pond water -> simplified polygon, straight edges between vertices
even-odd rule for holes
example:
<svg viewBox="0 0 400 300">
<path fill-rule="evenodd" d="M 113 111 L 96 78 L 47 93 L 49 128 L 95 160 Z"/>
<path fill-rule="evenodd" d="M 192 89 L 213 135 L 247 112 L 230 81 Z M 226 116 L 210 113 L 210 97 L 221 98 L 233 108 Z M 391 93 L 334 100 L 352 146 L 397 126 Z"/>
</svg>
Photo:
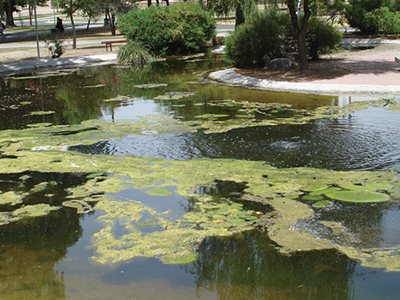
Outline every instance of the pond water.
<svg viewBox="0 0 400 300">
<path fill-rule="evenodd" d="M 226 66 L 220 57 L 210 55 L 186 60 L 172 59 L 142 68 L 136 67 L 106 66 L 38 73 L 33 76 L 0 79 L 0 130 L 10 135 L 0 141 L 0 147 L 15 143 L 18 133 L 28 130 L 38 123 L 70 131 L 62 133 L 71 140 L 68 149 L 72 157 L 83 157 L 94 165 L 104 157 L 114 157 L 111 164 L 131 170 L 120 178 L 130 183 L 134 168 L 143 169 L 146 176 L 158 172 L 157 165 L 181 164 L 181 172 L 187 172 L 183 163 L 191 161 L 188 169 L 198 168 L 196 159 L 214 159 L 216 165 L 236 161 L 257 161 L 280 170 L 286 168 L 320 168 L 330 172 L 371 171 L 375 174 L 391 171 L 398 175 L 400 164 L 400 112 L 388 110 L 382 105 L 365 106 L 359 109 L 342 109 L 348 113 L 335 117 L 317 118 L 297 124 L 289 121 L 299 114 L 303 116 L 324 107 L 332 108 L 376 99 L 365 97 L 346 97 L 273 93 L 226 86 L 204 79 L 204 73 Z M 268 237 L 268 227 L 238 232 L 223 236 L 207 236 L 194 245 L 196 259 L 190 262 L 174 264 L 163 263 L 163 255 L 138 256 L 113 263 L 100 263 L 95 260 L 98 232 L 110 225 L 109 212 L 95 209 L 85 214 L 77 214 L 76 208 L 64 207 L 43 216 L 3 222 L 0 228 L 1 250 L 0 299 L 299 299 L 398 299 L 400 295 L 400 272 L 387 271 L 382 267 L 369 267 L 335 249 L 296 251 L 289 254 L 280 253 L 280 245 Z M 132 223 L 144 237 L 167 230 L 166 223 L 159 222 L 161 214 L 166 222 L 177 222 L 189 213 L 195 213 L 201 210 L 195 197 L 209 197 L 215 204 L 226 203 L 239 205 L 243 210 L 268 214 L 274 211 L 269 204 L 250 201 L 245 197 L 249 183 L 215 179 L 207 185 L 200 183 L 191 188 L 191 196 L 182 194 L 177 184 L 185 181 L 185 177 L 159 179 L 154 175 L 155 186 L 163 184 L 164 195 L 150 194 L 150 186 L 123 183 L 127 189 L 94 193 L 93 197 L 106 195 L 117 202 L 128 204 L 133 199 L 152 209 L 140 211 L 141 217 L 133 222 L 133 212 L 113 221 L 112 234 L 119 240 L 131 234 Z M 395 249 L 393 258 L 397 265 L 400 234 L 399 198 L 391 196 L 391 201 L 380 203 L 353 203 L 334 201 L 332 207 L 314 211 L 312 218 L 294 223 L 291 228 L 345 247 L 360 249 Z M 63 158 L 52 159 L 47 171 L 33 167 L 22 172 L 9 171 L 20 152 L 20 147 L 12 155 L 0 149 L 0 159 L 3 169 L 0 174 L 0 195 L 17 194 L 22 198 L 16 204 L 2 203 L 1 213 L 12 213 L 16 208 L 43 203 L 57 207 L 70 198 L 72 191 L 91 182 L 93 170 L 66 171 L 52 171 Z M 196 129 L 165 133 L 155 117 L 151 122 L 155 125 L 108 138 L 103 135 L 86 140 L 78 135 L 91 131 L 93 127 L 78 127 L 88 120 L 99 120 L 116 126 L 159 116 L 166 117 Z M 320 222 L 335 222 L 346 228 L 341 236 L 335 235 Z M 238 126 L 234 122 L 252 111 L 252 123 L 264 126 Z M 233 127 L 229 130 L 212 130 L 210 123 L 200 128 L 195 127 L 204 120 Z M 112 177 L 112 171 L 102 171 L 97 183 Z M 131 159 L 145 159 L 142 165 L 129 165 Z M 117 246 L 116 250 L 127 250 L 130 244 Z M 195 229 L 200 232 L 205 225 L 200 223 Z M 300 199 L 303 203 L 312 206 L 312 202 Z M 211 162 L 208 172 L 214 173 Z"/>
</svg>

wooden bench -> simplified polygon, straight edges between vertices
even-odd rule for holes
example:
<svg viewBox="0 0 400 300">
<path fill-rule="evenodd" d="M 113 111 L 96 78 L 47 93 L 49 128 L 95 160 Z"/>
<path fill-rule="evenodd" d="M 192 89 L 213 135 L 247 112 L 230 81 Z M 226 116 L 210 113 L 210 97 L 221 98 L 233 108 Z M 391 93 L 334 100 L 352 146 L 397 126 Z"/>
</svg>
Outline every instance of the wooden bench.
<svg viewBox="0 0 400 300">
<path fill-rule="evenodd" d="M 108 46 L 110 46 L 110 51 L 112 51 L 112 44 L 122 43 L 126 43 L 127 42 L 124 38 L 123 40 L 115 40 L 101 41 L 101 44 L 105 44 L 106 46 L 106 51 L 108 51 Z"/>
<path fill-rule="evenodd" d="M 398 63 L 400 63 L 400 57 L 395 57 L 395 61 Z"/>
</svg>

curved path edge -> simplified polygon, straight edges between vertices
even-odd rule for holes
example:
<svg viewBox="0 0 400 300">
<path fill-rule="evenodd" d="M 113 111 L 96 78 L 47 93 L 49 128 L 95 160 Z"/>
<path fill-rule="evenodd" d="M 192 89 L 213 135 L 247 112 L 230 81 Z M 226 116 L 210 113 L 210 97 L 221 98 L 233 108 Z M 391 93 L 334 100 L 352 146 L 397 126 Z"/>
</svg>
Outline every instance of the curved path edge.
<svg viewBox="0 0 400 300">
<path fill-rule="evenodd" d="M 274 92 L 282 92 L 301 93 L 327 95 L 376 95 L 380 96 L 395 95 L 400 95 L 400 86 L 396 85 L 359 85 L 351 84 L 353 85 L 339 84 L 318 84 L 306 83 L 286 82 L 255 78 L 242 75 L 235 72 L 233 67 L 231 68 L 213 72 L 209 74 L 210 78 L 217 81 L 234 86 L 244 87 L 246 88 L 264 90 Z"/>
<path fill-rule="evenodd" d="M 117 58 L 116 54 L 106 54 L 104 55 L 76 56 L 77 57 L 64 57 L 53 59 L 29 60 L 20 61 L 16 61 L 5 63 L 0 64 L 0 77 L 9 76 L 13 76 L 21 74 L 38 70 L 49 69 L 54 69 L 67 68 L 73 66 L 84 66 L 96 64 L 97 65 L 107 63 L 111 63 L 115 62 Z"/>
</svg>

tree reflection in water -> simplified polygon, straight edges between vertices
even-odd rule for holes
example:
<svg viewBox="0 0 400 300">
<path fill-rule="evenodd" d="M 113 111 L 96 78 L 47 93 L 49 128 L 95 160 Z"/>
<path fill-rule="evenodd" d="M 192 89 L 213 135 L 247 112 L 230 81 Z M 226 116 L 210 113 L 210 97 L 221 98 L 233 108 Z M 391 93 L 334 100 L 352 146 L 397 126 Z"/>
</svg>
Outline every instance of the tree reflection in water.
<svg viewBox="0 0 400 300">
<path fill-rule="evenodd" d="M 198 248 L 198 259 L 193 263 L 184 267 L 187 272 L 194 274 L 199 299 L 205 293 L 212 291 L 218 295 L 218 299 L 303 299 L 352 299 L 352 283 L 351 278 L 356 266 L 355 262 L 333 250 L 298 253 L 289 257 L 278 253 L 273 242 L 269 240 L 266 233 L 257 230 L 236 235 L 234 238 L 215 238 L 211 237 L 204 240 Z"/>
</svg>

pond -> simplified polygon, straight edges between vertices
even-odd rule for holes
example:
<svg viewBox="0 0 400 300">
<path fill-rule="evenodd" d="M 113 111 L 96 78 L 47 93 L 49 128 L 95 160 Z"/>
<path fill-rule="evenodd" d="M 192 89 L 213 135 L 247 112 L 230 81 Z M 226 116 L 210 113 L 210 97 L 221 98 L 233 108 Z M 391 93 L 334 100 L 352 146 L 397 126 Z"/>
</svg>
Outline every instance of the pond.
<svg viewBox="0 0 400 300">
<path fill-rule="evenodd" d="M 400 219 L 400 111 L 397 97 L 378 99 L 358 96 L 327 96 L 287 93 L 275 93 L 222 85 L 208 79 L 207 73 L 227 66 L 220 56 L 209 54 L 180 60 L 173 58 L 144 67 L 114 65 L 42 72 L 0 79 L 0 181 L 1 299 L 353 299 L 397 299 L 400 295 L 399 223 Z"/>
</svg>

